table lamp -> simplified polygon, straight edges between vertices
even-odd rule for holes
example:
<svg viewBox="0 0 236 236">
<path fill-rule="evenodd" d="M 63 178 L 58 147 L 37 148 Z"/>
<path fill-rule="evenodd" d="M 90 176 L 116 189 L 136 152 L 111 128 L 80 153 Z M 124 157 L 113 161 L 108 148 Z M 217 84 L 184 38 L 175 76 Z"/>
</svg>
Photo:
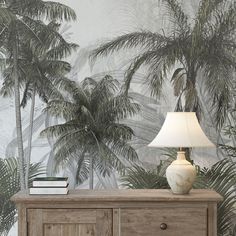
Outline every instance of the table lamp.
<svg viewBox="0 0 236 236">
<path fill-rule="evenodd" d="M 198 120 L 194 112 L 168 112 L 162 128 L 152 142 L 147 146 L 152 147 L 176 147 L 180 149 L 177 153 L 177 159 L 171 163 L 166 170 L 166 175 L 168 183 L 171 189 L 174 194 L 188 194 L 191 189 L 196 176 L 196 169 L 191 163 L 187 161 L 185 157 L 185 153 L 181 148 L 196 147 L 214 147 L 214 145 L 206 136 L 199 125 Z"/>
</svg>

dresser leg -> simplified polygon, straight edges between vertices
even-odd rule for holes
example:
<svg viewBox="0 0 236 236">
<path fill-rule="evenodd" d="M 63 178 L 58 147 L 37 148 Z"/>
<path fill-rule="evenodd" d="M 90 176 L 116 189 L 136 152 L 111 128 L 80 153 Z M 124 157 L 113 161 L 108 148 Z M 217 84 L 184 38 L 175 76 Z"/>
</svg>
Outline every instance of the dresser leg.
<svg viewBox="0 0 236 236">
<path fill-rule="evenodd" d="M 217 236 L 217 204 L 215 203 L 209 203 L 208 206 L 208 236 Z"/>
<path fill-rule="evenodd" d="M 21 236 L 27 236 L 27 222 L 26 207 L 25 208 L 24 204 L 19 204 L 17 205 L 18 213 L 18 235 Z"/>
</svg>

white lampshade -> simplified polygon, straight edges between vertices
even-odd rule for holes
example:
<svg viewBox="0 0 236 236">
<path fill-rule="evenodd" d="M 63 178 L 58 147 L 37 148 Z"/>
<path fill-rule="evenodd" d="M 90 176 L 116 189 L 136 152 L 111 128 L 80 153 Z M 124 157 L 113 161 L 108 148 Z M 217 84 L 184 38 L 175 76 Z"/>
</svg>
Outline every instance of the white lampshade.
<svg viewBox="0 0 236 236">
<path fill-rule="evenodd" d="M 195 113 L 193 112 L 168 112 L 164 123 L 160 131 L 154 139 L 148 146 L 151 147 L 212 147 L 216 146 L 206 137 L 200 126 Z"/>
</svg>

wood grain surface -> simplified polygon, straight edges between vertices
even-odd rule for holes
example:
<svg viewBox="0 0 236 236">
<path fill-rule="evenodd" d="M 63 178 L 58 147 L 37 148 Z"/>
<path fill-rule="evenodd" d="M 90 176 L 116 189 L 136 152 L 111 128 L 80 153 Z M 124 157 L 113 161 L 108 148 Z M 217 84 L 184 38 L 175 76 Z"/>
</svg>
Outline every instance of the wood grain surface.
<svg viewBox="0 0 236 236">
<path fill-rule="evenodd" d="M 168 202 L 168 201 L 173 202 L 173 201 L 198 202 L 212 201 L 213 202 L 222 200 L 222 198 L 219 194 L 212 190 L 207 190 L 195 189 L 191 190 L 190 194 L 182 195 L 178 195 L 172 194 L 171 190 L 165 189 L 139 189 L 135 190 L 127 189 L 121 190 L 71 190 L 68 195 L 29 195 L 28 192 L 19 192 L 10 199 L 16 203 L 24 202 L 23 203 L 37 203 L 49 202 L 54 203 L 68 202 L 72 203 L 80 201 L 89 202 L 95 201 L 98 202 L 107 202 L 120 201 L 118 202 L 127 201 L 154 201 L 159 202 L 163 201 Z"/>
<path fill-rule="evenodd" d="M 96 210 L 86 209 L 67 209 L 69 210 L 61 209 L 27 209 L 27 220 L 29 231 L 27 236 L 112 236 L 112 209 L 100 209 Z"/>
<path fill-rule="evenodd" d="M 156 235 L 165 236 L 207 236 L 207 209 L 201 208 L 198 209 L 194 208 L 164 208 L 162 209 L 122 209 L 120 215 L 120 236 L 144 236 L 148 231 L 148 236 L 158 236 Z M 161 229 L 161 224 L 165 224 L 167 227 L 165 230 Z"/>
</svg>

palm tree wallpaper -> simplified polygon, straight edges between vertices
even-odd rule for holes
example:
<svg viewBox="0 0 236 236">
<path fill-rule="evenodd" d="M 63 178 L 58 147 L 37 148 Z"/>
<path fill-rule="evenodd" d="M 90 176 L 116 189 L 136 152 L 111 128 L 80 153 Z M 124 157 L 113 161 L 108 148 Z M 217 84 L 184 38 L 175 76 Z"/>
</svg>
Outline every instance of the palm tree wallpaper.
<svg viewBox="0 0 236 236">
<path fill-rule="evenodd" d="M 0 0 L 0 59 L 1 63 L 0 114 L 1 119 L 0 128 L 0 235 L 16 236 L 17 212 L 14 205 L 10 200 L 11 196 L 20 190 L 28 189 L 34 177 L 61 175 L 69 177 L 70 188 L 110 189 L 115 188 L 168 188 L 165 173 L 166 168 L 175 157 L 175 149 L 153 149 L 146 147 L 160 130 L 168 111 L 195 111 L 204 131 L 217 148 L 205 149 L 198 148 L 190 150 L 192 161 L 198 171 L 194 188 L 213 188 L 223 196 L 225 200 L 218 204 L 218 236 L 236 236 L 236 113 L 236 2 L 232 0 L 128 0 L 66 0 L 45 1 L 41 0 Z"/>
</svg>

